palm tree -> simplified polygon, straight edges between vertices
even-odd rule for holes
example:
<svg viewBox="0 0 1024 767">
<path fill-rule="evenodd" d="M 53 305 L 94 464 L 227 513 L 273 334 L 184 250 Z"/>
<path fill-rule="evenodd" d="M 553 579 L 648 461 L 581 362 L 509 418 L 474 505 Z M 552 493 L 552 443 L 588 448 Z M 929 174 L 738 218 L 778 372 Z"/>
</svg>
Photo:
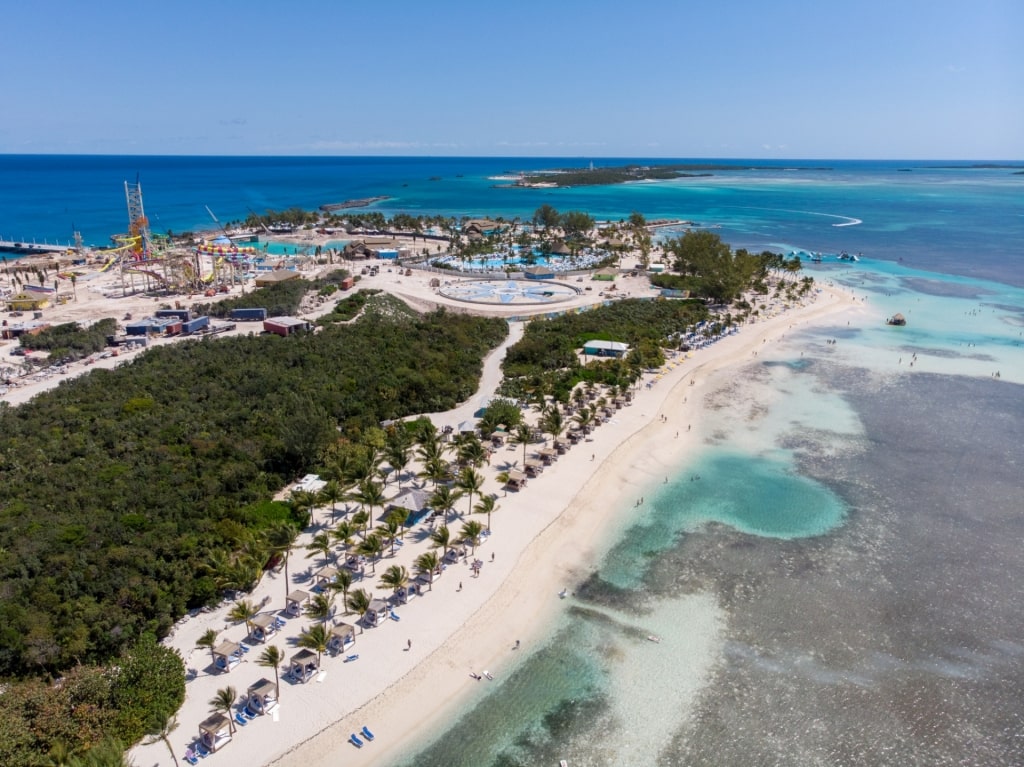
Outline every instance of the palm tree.
<svg viewBox="0 0 1024 767">
<path fill-rule="evenodd" d="M 467 467 L 460 474 L 457 481 L 457 486 L 460 492 L 469 496 L 469 510 L 472 511 L 474 495 L 479 493 L 484 482 L 484 478 L 476 469 Z"/>
<path fill-rule="evenodd" d="M 404 540 L 404 534 L 406 530 L 405 526 L 410 514 L 409 510 L 401 507 L 396 507 L 391 510 L 388 515 L 386 521 L 394 520 L 397 524 L 399 529 L 399 534 Z"/>
<path fill-rule="evenodd" d="M 513 435 L 513 439 L 517 444 L 521 444 L 523 447 L 523 459 L 524 465 L 526 460 L 526 451 L 528 443 L 533 439 L 533 429 L 527 423 L 522 423 L 516 427 Z"/>
<path fill-rule="evenodd" d="M 247 632 L 251 633 L 252 627 L 251 623 L 253 618 L 257 615 L 259 611 L 255 604 L 248 600 L 239 600 L 234 603 L 231 609 L 228 613 L 228 618 L 235 622 L 244 622 L 246 626 Z"/>
<path fill-rule="evenodd" d="M 468 434 L 459 445 L 457 451 L 457 456 L 460 463 L 477 467 L 483 464 L 487 458 L 487 452 L 480 440 L 475 434 Z"/>
<path fill-rule="evenodd" d="M 428 578 L 429 587 L 431 591 L 434 575 L 441 563 L 435 551 L 429 551 L 418 556 L 414 563 L 417 570 L 420 574 L 426 574 Z"/>
<path fill-rule="evenodd" d="M 436 489 L 429 501 L 430 507 L 436 511 L 441 511 L 444 515 L 446 525 L 448 521 L 448 512 L 452 510 L 454 506 L 461 496 L 460 492 L 447 485 L 442 485 Z"/>
<path fill-rule="evenodd" d="M 291 549 L 298 535 L 298 530 L 290 523 L 282 521 L 265 531 L 265 541 L 272 555 L 281 556 L 285 577 L 285 592 L 289 594 L 290 584 L 288 565 Z"/>
<path fill-rule="evenodd" d="M 541 426 L 543 430 L 551 435 L 553 440 L 557 440 L 558 437 L 565 428 L 565 424 L 563 416 L 557 404 L 553 404 L 541 415 Z"/>
<path fill-rule="evenodd" d="M 370 517 L 369 513 L 364 510 L 361 510 L 352 515 L 351 519 L 351 523 L 356 526 L 362 536 L 365 537 Z"/>
<path fill-rule="evenodd" d="M 384 501 L 384 495 L 382 485 L 370 479 L 365 479 L 359 483 L 358 489 L 354 496 L 361 505 L 369 507 L 371 517 L 376 506 L 382 506 Z"/>
<path fill-rule="evenodd" d="M 279 676 L 279 668 L 285 661 L 285 655 L 276 645 L 272 645 L 265 648 L 255 662 L 262 667 L 273 668 L 275 675 L 275 683 L 278 687 L 278 696 L 280 695 Z"/>
<path fill-rule="evenodd" d="M 290 495 L 290 502 L 299 519 L 306 519 L 305 514 L 311 514 L 316 505 L 317 499 L 315 494 L 304 490 L 293 490 Z"/>
<path fill-rule="evenodd" d="M 301 633 L 296 642 L 297 646 L 301 648 L 313 650 L 317 652 L 318 666 L 322 655 L 326 650 L 330 639 L 329 633 L 324 624 L 314 624 L 305 631 Z"/>
<path fill-rule="evenodd" d="M 231 715 L 232 708 L 237 697 L 236 691 L 234 687 L 229 686 L 218 690 L 214 698 L 209 701 L 210 709 L 211 713 L 222 713 L 227 717 L 229 724 L 229 732 L 233 734 L 235 729 L 233 717 Z"/>
<path fill-rule="evenodd" d="M 325 565 L 331 561 L 331 556 L 333 547 L 329 533 L 318 533 L 313 538 L 311 542 L 305 547 L 307 551 L 323 556 Z"/>
<path fill-rule="evenodd" d="M 390 541 L 391 555 L 394 556 L 396 543 L 401 528 L 401 524 L 397 518 L 390 515 L 388 515 L 383 524 L 377 527 L 376 531 L 382 538 Z"/>
<path fill-rule="evenodd" d="M 359 615 L 360 622 L 368 609 L 373 597 L 364 589 L 361 588 L 353 590 L 348 596 L 347 603 L 348 608 L 353 612 Z"/>
<path fill-rule="evenodd" d="M 148 738 L 142 743 L 145 745 L 151 745 L 160 742 L 164 743 L 172 757 L 175 767 L 178 767 L 178 762 L 172 746 L 169 740 L 169 736 L 178 726 L 176 715 L 163 713 L 165 714 L 156 714 L 150 728 L 147 732 Z"/>
<path fill-rule="evenodd" d="M 479 541 L 479 538 L 483 531 L 483 525 L 479 522 L 475 520 L 471 520 L 464 523 L 460 533 L 460 537 L 470 542 L 474 553 Z"/>
<path fill-rule="evenodd" d="M 586 406 L 582 406 L 574 417 L 575 422 L 584 430 L 588 427 L 591 426 L 594 420 L 594 411 Z"/>
<path fill-rule="evenodd" d="M 478 503 L 474 508 L 475 513 L 487 515 L 487 531 L 490 532 L 491 528 L 491 514 L 499 509 L 496 503 L 496 496 L 488 494 L 489 495 L 482 495 Z"/>
<path fill-rule="evenodd" d="M 334 578 L 327 587 L 336 592 L 340 590 L 343 592 L 343 603 L 346 607 L 347 612 L 348 591 L 353 581 L 353 574 L 348 568 L 342 568 L 336 574 Z"/>
<path fill-rule="evenodd" d="M 321 593 L 315 595 L 305 607 L 304 611 L 307 616 L 325 623 L 331 614 L 332 606 L 332 599 L 326 594 Z"/>
<path fill-rule="evenodd" d="M 336 504 L 344 498 L 345 494 L 340 484 L 336 480 L 332 479 L 327 481 L 318 494 L 318 501 L 322 503 L 331 503 L 331 519 L 333 525 L 336 514 Z"/>
<path fill-rule="evenodd" d="M 374 532 L 367 536 L 359 546 L 359 553 L 370 558 L 371 566 L 371 572 L 375 572 L 375 564 L 382 554 L 384 549 L 384 543 L 382 538 Z"/>
<path fill-rule="evenodd" d="M 423 467 L 418 476 L 421 478 L 430 480 L 435 487 L 448 476 L 449 470 L 446 462 L 440 455 L 426 459 L 423 463 Z"/>
<path fill-rule="evenodd" d="M 496 476 L 496 480 L 502 485 L 504 493 L 507 497 L 508 484 L 511 480 L 511 473 L 508 471 L 499 472 Z"/>
<path fill-rule="evenodd" d="M 435 548 L 439 547 L 443 547 L 443 557 L 447 557 L 446 556 L 451 544 L 451 538 L 450 531 L 447 525 L 442 525 L 430 533 L 430 538 Z"/>
<path fill-rule="evenodd" d="M 386 447 L 385 454 L 386 460 L 393 470 L 397 477 L 399 489 L 401 488 L 403 473 L 411 458 L 409 447 L 403 444 L 390 444 Z"/>
<path fill-rule="evenodd" d="M 407 585 L 409 578 L 409 574 L 405 567 L 397 565 L 393 565 L 382 574 L 379 585 L 383 587 L 390 588 L 396 596 L 398 591 Z"/>
<path fill-rule="evenodd" d="M 335 541 L 343 546 L 346 550 L 352 546 L 352 538 L 359 532 L 359 528 L 354 521 L 342 520 L 331 533 L 331 535 Z"/>
<path fill-rule="evenodd" d="M 218 631 L 211 628 L 206 631 L 196 642 L 196 647 L 209 649 L 211 652 L 211 661 L 215 661 L 212 652 L 215 646 L 218 635 Z"/>
</svg>

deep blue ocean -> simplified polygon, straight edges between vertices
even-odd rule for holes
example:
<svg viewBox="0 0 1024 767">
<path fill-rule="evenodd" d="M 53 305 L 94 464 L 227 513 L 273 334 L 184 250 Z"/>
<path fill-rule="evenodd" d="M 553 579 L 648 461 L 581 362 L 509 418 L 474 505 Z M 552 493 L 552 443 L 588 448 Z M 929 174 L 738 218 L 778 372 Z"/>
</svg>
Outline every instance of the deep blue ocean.
<svg viewBox="0 0 1024 767">
<path fill-rule="evenodd" d="M 501 189 L 495 177 L 523 170 L 585 166 L 590 158 L 242 158 L 2 156 L 0 160 L 0 239 L 67 241 L 76 227 L 94 245 L 127 228 L 124 181 L 141 180 L 148 217 L 155 231 L 213 228 L 207 205 L 223 223 L 257 212 L 386 195 L 378 210 L 529 218 L 542 203 L 616 220 L 638 210 L 648 218 L 680 218 L 711 227 L 735 248 L 863 253 L 854 266 L 829 258 L 806 269 L 820 284 L 841 283 L 865 300 L 860 322 L 788 333 L 703 399 L 705 445 L 666 477 L 652 477 L 642 509 L 624 509 L 621 529 L 615 530 L 542 642 L 517 652 L 516 661 L 400 763 L 420 767 L 544 765 L 600 766 L 892 765 L 1007 767 L 1024 764 L 1024 479 L 1024 176 L 1016 169 L 947 162 L 722 161 L 761 167 L 664 182 L 548 190 Z M 908 316 L 906 328 L 889 328 L 883 319 L 898 311 Z M 595 166 L 670 160 L 595 160 Z"/>
<path fill-rule="evenodd" d="M 141 181 L 147 215 L 155 232 L 215 228 L 207 208 L 222 222 L 244 219 L 249 213 L 298 207 L 312 209 L 326 203 L 376 196 L 390 197 L 374 207 L 389 215 L 399 211 L 460 216 L 498 215 L 528 217 L 544 202 L 560 210 L 586 210 L 599 219 L 620 219 L 637 209 L 650 218 L 681 218 L 720 228 L 721 237 L 736 247 L 862 252 L 871 258 L 903 262 L 921 268 L 1024 284 L 1024 268 L 1014 261 L 1024 253 L 1024 177 L 1011 168 L 984 168 L 972 163 L 808 160 L 790 161 L 626 158 L 593 160 L 596 167 L 636 163 L 718 163 L 762 169 L 714 171 L 711 177 L 605 187 L 535 190 L 495 188 L 505 183 L 492 177 L 528 170 L 587 166 L 590 158 L 214 157 L 0 155 L 0 240 L 70 242 L 76 228 L 88 244 L 103 245 L 129 225 L 123 183 Z"/>
</svg>

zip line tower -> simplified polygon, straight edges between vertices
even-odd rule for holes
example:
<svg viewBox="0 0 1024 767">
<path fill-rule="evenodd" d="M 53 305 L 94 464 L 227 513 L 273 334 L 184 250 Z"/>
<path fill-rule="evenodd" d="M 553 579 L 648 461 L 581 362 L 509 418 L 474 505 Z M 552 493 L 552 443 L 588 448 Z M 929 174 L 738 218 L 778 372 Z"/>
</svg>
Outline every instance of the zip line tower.
<svg viewBox="0 0 1024 767">
<path fill-rule="evenodd" d="M 138 239 L 133 250 L 137 259 L 146 260 L 150 258 L 152 253 L 152 240 L 148 220 L 145 215 L 142 193 L 141 184 L 137 176 L 136 182 L 132 185 L 125 181 L 125 190 L 129 221 L 129 237 Z"/>
</svg>

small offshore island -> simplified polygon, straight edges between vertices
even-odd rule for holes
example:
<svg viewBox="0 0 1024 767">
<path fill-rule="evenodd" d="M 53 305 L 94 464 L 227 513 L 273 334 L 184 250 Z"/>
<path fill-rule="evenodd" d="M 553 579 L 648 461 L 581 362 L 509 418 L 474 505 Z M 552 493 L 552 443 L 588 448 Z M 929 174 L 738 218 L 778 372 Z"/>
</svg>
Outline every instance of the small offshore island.
<svg viewBox="0 0 1024 767">
<path fill-rule="evenodd" d="M 689 164 L 630 165 L 605 167 L 569 168 L 520 173 L 511 184 L 496 185 L 500 188 L 561 188 L 579 186 L 609 185 L 640 181 L 651 181 L 707 177 L 713 176 L 715 171 L 764 170 L 779 170 L 775 167 L 722 164 Z M 828 170 L 828 168 L 799 168 L 799 170 Z"/>
</svg>

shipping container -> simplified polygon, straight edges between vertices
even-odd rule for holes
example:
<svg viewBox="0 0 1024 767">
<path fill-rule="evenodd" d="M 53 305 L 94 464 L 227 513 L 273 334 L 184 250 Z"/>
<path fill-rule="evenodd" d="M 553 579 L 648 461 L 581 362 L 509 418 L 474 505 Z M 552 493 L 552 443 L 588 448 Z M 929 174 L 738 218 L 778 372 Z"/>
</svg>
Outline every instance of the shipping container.
<svg viewBox="0 0 1024 767">
<path fill-rule="evenodd" d="M 191 320 L 191 311 L 188 309 L 160 309 L 155 312 L 155 317 L 160 318 L 176 318 L 184 322 Z"/>
<path fill-rule="evenodd" d="M 179 321 L 177 322 L 172 322 L 164 325 L 163 330 L 165 335 L 170 336 L 174 336 L 180 334 L 182 330 L 183 323 Z"/>
<path fill-rule="evenodd" d="M 350 276 L 343 278 L 340 284 L 341 290 L 347 290 L 351 289 L 354 285 L 354 278 Z"/>
<path fill-rule="evenodd" d="M 182 332 L 186 334 L 191 334 L 207 328 L 209 327 L 210 321 L 209 316 L 199 316 L 183 323 L 182 324 Z"/>
<path fill-rule="evenodd" d="M 262 321 L 266 319 L 268 311 L 264 308 L 240 308 L 231 310 L 230 319 L 238 321 Z"/>
</svg>

